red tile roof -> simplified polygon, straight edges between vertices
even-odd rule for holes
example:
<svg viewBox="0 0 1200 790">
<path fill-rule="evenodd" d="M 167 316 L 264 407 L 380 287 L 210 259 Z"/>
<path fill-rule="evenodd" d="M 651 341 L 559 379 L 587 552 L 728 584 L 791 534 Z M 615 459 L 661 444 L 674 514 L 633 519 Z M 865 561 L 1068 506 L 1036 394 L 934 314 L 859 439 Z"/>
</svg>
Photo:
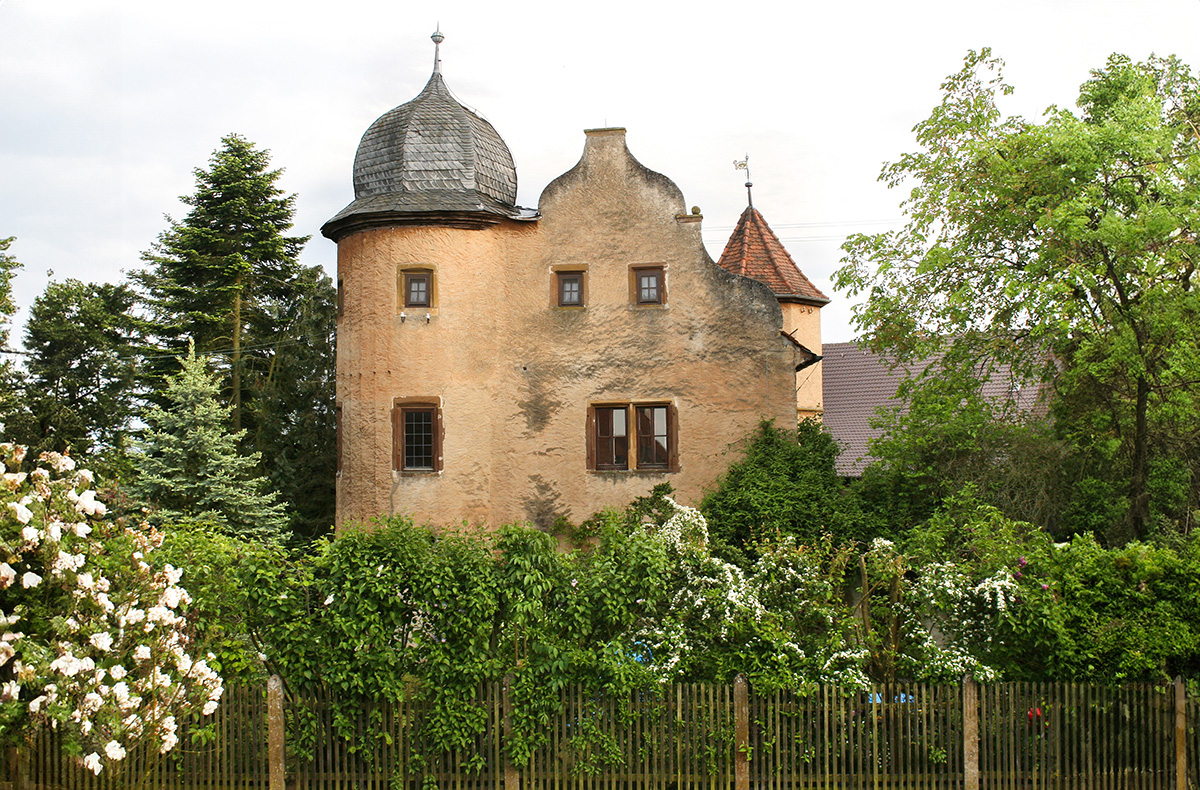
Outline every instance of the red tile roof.
<svg viewBox="0 0 1200 790">
<path fill-rule="evenodd" d="M 777 297 L 785 301 L 799 301 L 820 306 L 830 302 L 829 298 L 816 288 L 800 270 L 759 212 L 751 206 L 743 212 L 719 260 L 720 265 L 730 271 L 761 281 L 770 287 Z"/>
</svg>

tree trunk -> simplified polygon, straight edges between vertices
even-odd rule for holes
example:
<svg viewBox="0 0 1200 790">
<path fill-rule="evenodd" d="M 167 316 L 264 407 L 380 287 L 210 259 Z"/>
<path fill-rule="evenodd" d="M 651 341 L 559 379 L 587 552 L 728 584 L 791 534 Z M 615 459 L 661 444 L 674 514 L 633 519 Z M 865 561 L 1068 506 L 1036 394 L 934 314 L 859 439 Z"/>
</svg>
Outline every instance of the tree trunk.
<svg viewBox="0 0 1200 790">
<path fill-rule="evenodd" d="M 241 430 L 241 397 L 242 393 L 241 380 L 241 330 L 242 326 L 241 311 L 242 304 L 241 285 L 241 278 L 239 277 L 237 283 L 239 287 L 235 293 L 233 309 L 233 316 L 231 332 L 232 344 L 231 370 L 232 382 L 232 396 L 231 400 L 233 425 L 232 430 L 235 434 Z"/>
<path fill-rule="evenodd" d="M 1139 375 L 1137 382 L 1137 389 L 1135 409 L 1135 428 L 1133 454 L 1129 494 L 1130 500 L 1129 523 L 1135 540 L 1143 539 L 1148 531 L 1150 519 L 1150 493 L 1148 489 L 1148 433 L 1147 418 L 1150 383 L 1144 375 Z"/>
</svg>

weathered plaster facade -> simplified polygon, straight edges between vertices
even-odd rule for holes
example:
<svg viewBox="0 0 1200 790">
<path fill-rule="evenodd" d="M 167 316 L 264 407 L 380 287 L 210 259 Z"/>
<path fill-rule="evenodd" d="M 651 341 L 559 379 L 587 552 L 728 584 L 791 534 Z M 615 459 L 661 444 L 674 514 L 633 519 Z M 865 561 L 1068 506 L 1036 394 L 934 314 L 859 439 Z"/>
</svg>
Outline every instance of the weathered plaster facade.
<svg viewBox="0 0 1200 790">
<path fill-rule="evenodd" d="M 683 502 L 695 503 L 736 456 L 741 441 L 763 418 L 789 425 L 796 415 L 796 370 L 806 351 L 784 335 L 784 310 L 768 285 L 723 269 L 708 256 L 700 238 L 701 216 L 687 213 L 682 194 L 673 181 L 638 164 L 626 147 L 623 128 L 588 130 L 581 161 L 543 190 L 537 212 L 515 206 L 515 172 L 507 149 L 491 125 L 453 100 L 435 64 L 434 76 L 419 97 L 381 117 L 363 138 L 355 164 L 356 200 L 321 229 L 338 244 L 337 402 L 340 426 L 337 525 L 387 514 L 411 514 L 420 522 L 498 525 L 525 520 L 546 528 L 561 516 L 577 522 L 605 506 L 622 506 L 660 482 L 671 482 Z M 625 405 L 634 423 L 642 407 L 669 417 L 669 441 L 654 441 L 670 449 L 670 463 L 643 462 L 631 445 L 627 469 L 602 469 L 602 412 Z M 406 409 L 434 422 L 433 460 L 409 464 Z M 661 303 L 644 303 L 634 278 L 646 267 L 660 272 Z M 561 306 L 559 277 L 575 281 L 581 304 Z M 408 278 L 420 280 L 415 304 Z"/>
</svg>

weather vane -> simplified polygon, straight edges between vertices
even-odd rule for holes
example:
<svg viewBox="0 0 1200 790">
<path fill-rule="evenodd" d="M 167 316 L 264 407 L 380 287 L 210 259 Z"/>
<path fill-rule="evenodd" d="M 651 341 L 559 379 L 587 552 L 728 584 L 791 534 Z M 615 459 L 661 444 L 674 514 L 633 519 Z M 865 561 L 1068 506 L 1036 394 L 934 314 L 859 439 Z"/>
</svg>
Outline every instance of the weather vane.
<svg viewBox="0 0 1200 790">
<path fill-rule="evenodd" d="M 747 179 L 745 185 L 747 189 L 748 203 L 751 208 L 753 207 L 752 200 L 751 189 L 753 185 L 750 178 L 750 172 L 748 163 L 749 159 L 748 153 L 744 159 L 739 161 L 735 160 L 733 163 L 736 170 L 745 170 Z"/>
</svg>

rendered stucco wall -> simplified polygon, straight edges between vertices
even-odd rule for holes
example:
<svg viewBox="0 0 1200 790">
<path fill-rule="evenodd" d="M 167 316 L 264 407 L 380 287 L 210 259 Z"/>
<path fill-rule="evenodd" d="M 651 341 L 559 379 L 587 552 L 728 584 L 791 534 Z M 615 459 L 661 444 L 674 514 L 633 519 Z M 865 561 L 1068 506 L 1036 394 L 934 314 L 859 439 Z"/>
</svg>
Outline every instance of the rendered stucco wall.
<svg viewBox="0 0 1200 790">
<path fill-rule="evenodd" d="M 779 305 L 767 286 L 722 270 L 703 251 L 698 218 L 684 215 L 684 198 L 672 181 L 639 165 L 625 147 L 624 130 L 589 130 L 581 163 L 546 187 L 540 202 L 541 220 L 535 223 L 506 222 L 480 230 L 427 227 L 380 228 L 353 233 L 338 242 L 343 305 L 338 334 L 338 401 L 342 411 L 342 470 L 338 480 L 338 525 L 392 512 L 439 524 L 471 522 L 493 527 L 519 520 L 549 526 L 560 515 L 577 522 L 604 506 L 622 506 L 664 480 L 674 484 L 683 502 L 694 503 L 736 456 L 739 441 L 764 417 L 786 424 L 795 417 L 796 353 L 779 334 L 783 319 Z M 667 401 L 677 407 L 679 466 L 675 472 L 597 472 L 586 469 L 587 411 L 589 403 Z M 396 398 L 417 397 L 440 402 L 444 432 L 443 469 L 437 473 L 401 475 L 392 470 L 390 409 Z M 407 264 L 434 270 L 436 303 L 432 310 L 399 308 L 396 271 Z M 630 304 L 629 269 L 639 263 L 665 268 L 667 303 L 663 307 Z M 585 307 L 558 308 L 552 299 L 555 268 L 586 268 Z"/>
<path fill-rule="evenodd" d="M 783 313 L 784 331 L 789 333 L 799 342 L 816 354 L 822 354 L 820 307 L 793 302 L 781 304 Z M 797 419 L 802 420 L 810 417 L 819 419 L 824 412 L 823 401 L 822 362 L 818 362 L 796 372 L 796 405 Z"/>
</svg>

